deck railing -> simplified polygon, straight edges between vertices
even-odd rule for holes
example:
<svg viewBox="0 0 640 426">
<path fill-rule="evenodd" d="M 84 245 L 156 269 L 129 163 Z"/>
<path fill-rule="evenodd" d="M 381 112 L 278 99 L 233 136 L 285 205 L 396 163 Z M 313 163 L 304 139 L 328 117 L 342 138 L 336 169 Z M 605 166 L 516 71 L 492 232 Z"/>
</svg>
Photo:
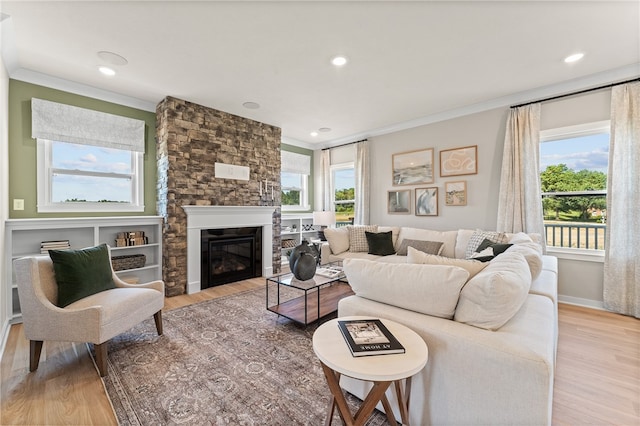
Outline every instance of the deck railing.
<svg viewBox="0 0 640 426">
<path fill-rule="evenodd" d="M 606 224 L 595 224 L 568 222 L 544 222 L 547 246 L 554 247 L 563 247 L 587 249 L 598 250 L 604 250 L 606 238 Z"/>
</svg>

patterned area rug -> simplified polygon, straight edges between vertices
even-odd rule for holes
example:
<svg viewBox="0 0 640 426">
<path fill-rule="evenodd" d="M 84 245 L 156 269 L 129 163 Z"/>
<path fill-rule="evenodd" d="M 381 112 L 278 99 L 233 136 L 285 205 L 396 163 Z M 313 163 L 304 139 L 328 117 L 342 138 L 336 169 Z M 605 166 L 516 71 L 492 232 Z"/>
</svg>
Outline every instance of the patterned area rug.
<svg viewBox="0 0 640 426">
<path fill-rule="evenodd" d="M 108 376 L 103 379 L 120 425 L 320 425 L 324 423 L 330 393 L 321 366 L 313 351 L 311 339 L 316 326 L 302 327 L 266 310 L 264 288 L 195 304 L 163 313 L 164 336 L 157 336 L 152 317 L 109 343 L 108 362 Z M 386 417 L 376 410 L 367 425 L 387 425 Z M 349 395 L 348 401 L 353 413 L 357 410 L 360 400 Z M 332 424 L 342 424 L 336 413 Z"/>
</svg>

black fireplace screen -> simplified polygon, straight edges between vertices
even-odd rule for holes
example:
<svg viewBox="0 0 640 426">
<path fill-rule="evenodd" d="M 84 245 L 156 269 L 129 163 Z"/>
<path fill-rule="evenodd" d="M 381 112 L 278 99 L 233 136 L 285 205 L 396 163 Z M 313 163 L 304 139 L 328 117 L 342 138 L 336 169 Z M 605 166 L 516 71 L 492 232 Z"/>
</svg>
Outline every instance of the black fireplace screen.
<svg viewBox="0 0 640 426">
<path fill-rule="evenodd" d="M 262 252 L 261 245 L 262 227 L 246 227 L 242 228 L 210 229 L 201 231 L 201 289 L 250 278 L 261 276 L 262 266 Z"/>
</svg>

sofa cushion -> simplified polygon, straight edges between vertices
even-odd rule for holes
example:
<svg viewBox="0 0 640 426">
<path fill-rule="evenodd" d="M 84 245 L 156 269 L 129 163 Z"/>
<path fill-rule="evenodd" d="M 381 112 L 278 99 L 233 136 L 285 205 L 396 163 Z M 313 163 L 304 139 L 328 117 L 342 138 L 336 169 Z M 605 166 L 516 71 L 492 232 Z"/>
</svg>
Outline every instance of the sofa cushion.
<svg viewBox="0 0 640 426">
<path fill-rule="evenodd" d="M 393 245 L 392 238 L 392 231 L 384 232 L 379 232 L 377 233 L 365 231 L 365 233 L 369 249 L 367 253 L 371 254 L 383 256 L 392 255 L 396 253 Z"/>
<path fill-rule="evenodd" d="M 400 227 L 396 226 L 382 226 L 378 225 L 377 233 L 378 232 L 387 232 L 391 231 L 392 233 L 392 241 L 395 249 L 397 250 L 398 244 L 397 246 L 398 234 L 399 236 Z"/>
<path fill-rule="evenodd" d="M 455 257 L 455 249 L 456 239 L 458 231 L 440 231 L 406 227 L 401 227 L 398 239 L 398 248 L 404 239 L 409 239 L 427 241 L 443 242 L 443 247 L 441 255 L 447 257 Z"/>
<path fill-rule="evenodd" d="M 111 260 L 109 256 L 109 249 L 105 243 L 98 246 L 79 249 L 49 250 L 49 255 L 53 263 L 55 278 L 58 288 L 57 306 L 63 307 L 91 295 L 116 287 L 112 277 Z"/>
<path fill-rule="evenodd" d="M 354 252 L 368 252 L 369 250 L 365 232 L 377 232 L 377 225 L 348 225 L 347 227 L 349 234 L 349 251 Z"/>
<path fill-rule="evenodd" d="M 486 268 L 468 281 L 461 292 L 454 319 L 459 322 L 490 330 L 497 330 L 516 314 L 526 299 L 531 285 L 531 274 L 525 258 L 519 253 L 504 253 L 492 260 Z"/>
<path fill-rule="evenodd" d="M 399 263 L 387 263 L 355 259 L 348 259 L 343 262 L 343 268 L 349 283 L 356 295 L 383 303 L 425 314 L 449 319 L 453 316 L 461 289 L 470 274 L 464 269 L 454 266 L 430 265 Z"/>
<path fill-rule="evenodd" d="M 333 254 L 339 254 L 349 250 L 349 231 L 345 226 L 340 228 L 327 228 L 324 230 L 324 234 Z"/>
<path fill-rule="evenodd" d="M 511 245 L 507 250 L 507 252 L 512 253 L 517 252 L 523 255 L 529 266 L 532 277 L 535 280 L 540 274 L 542 270 L 543 264 L 541 249 L 540 245 L 532 241 L 530 242 L 522 242 Z"/>
<path fill-rule="evenodd" d="M 425 241 L 409 239 L 404 239 L 401 243 L 397 250 L 397 255 L 402 256 L 407 256 L 407 248 L 411 247 L 422 252 L 435 255 L 440 255 L 443 249 L 444 244 L 441 242 L 429 241 Z"/>
<path fill-rule="evenodd" d="M 484 269 L 489 264 L 475 260 L 471 260 L 451 258 L 424 253 L 409 246 L 407 257 L 407 263 L 420 264 L 442 265 L 455 266 L 463 268 L 469 272 L 469 279 L 471 278 Z"/>
<path fill-rule="evenodd" d="M 502 243 L 507 242 L 507 238 L 505 234 L 500 232 L 490 231 L 485 231 L 478 229 L 471 235 L 465 253 L 465 258 L 468 259 L 475 253 L 482 242 L 486 239 L 488 239 L 494 243 Z"/>
</svg>

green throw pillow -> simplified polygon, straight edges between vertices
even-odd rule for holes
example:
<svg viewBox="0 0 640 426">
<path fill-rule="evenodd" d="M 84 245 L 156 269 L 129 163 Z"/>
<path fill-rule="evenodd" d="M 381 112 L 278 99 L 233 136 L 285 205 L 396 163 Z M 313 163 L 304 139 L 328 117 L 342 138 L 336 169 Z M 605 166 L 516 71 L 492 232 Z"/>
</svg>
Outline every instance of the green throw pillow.
<svg viewBox="0 0 640 426">
<path fill-rule="evenodd" d="M 369 248 L 368 253 L 370 254 L 383 256 L 395 254 L 395 250 L 393 245 L 392 236 L 392 231 L 378 233 L 365 231 L 367 241 Z"/>
<path fill-rule="evenodd" d="M 102 291 L 115 288 L 112 276 L 111 262 L 107 245 L 103 244 L 98 246 L 81 249 L 49 250 L 49 255 L 53 262 L 55 277 L 58 287 L 58 295 L 57 306 L 64 307 L 83 298 Z"/>
</svg>

